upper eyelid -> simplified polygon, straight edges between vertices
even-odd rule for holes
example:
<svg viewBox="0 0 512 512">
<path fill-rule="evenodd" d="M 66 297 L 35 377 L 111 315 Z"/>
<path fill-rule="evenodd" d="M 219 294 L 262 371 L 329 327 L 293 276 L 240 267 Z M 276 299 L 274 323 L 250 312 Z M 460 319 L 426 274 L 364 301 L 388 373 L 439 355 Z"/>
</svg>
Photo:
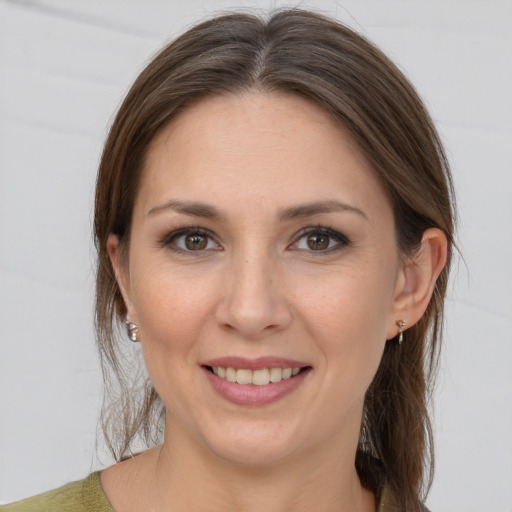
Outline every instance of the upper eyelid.
<svg viewBox="0 0 512 512">
<path fill-rule="evenodd" d="M 324 226 L 310 226 L 305 228 L 304 228 L 294 235 L 293 239 L 293 243 L 305 236 L 312 233 L 320 233 L 328 235 L 339 240 L 342 240 L 348 243 L 350 242 L 349 238 L 344 234 L 332 228 Z"/>
<path fill-rule="evenodd" d="M 332 228 L 326 226 L 316 225 L 314 226 L 308 226 L 303 228 L 293 235 L 292 239 L 288 246 L 295 244 L 302 238 L 312 233 L 322 233 L 335 239 L 342 243 L 350 244 L 350 239 L 344 234 Z M 216 235 L 211 231 L 209 229 L 197 226 L 186 226 L 168 232 L 161 240 L 161 244 L 165 245 L 169 244 L 178 237 L 190 234 L 198 234 L 206 236 L 213 240 L 217 245 L 222 246 Z"/>
<path fill-rule="evenodd" d="M 311 227 L 301 230 L 294 238 L 287 248 L 293 252 L 301 252 L 306 254 L 311 257 L 320 257 L 335 254 L 351 245 L 351 241 L 347 236 L 340 232 L 331 228 L 318 226 L 316 227 Z M 314 250 L 310 248 L 303 248 L 297 247 L 298 243 L 305 237 L 315 233 L 319 233 L 329 237 L 334 240 L 334 246 L 319 250 Z"/>
<path fill-rule="evenodd" d="M 206 236 L 212 240 L 217 244 L 220 245 L 220 244 L 217 238 L 210 230 L 196 226 L 190 226 L 176 229 L 169 232 L 164 235 L 161 239 L 161 244 L 165 245 L 170 243 L 181 236 L 193 234 L 197 234 Z"/>
</svg>

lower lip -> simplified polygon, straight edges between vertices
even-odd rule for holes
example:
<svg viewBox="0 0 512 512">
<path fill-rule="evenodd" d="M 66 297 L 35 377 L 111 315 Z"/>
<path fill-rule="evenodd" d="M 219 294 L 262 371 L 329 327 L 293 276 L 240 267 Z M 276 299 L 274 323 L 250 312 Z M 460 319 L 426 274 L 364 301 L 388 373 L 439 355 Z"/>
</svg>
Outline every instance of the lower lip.
<svg viewBox="0 0 512 512">
<path fill-rule="evenodd" d="M 279 400 L 290 394 L 299 387 L 306 377 L 310 370 L 309 368 L 290 378 L 284 379 L 279 382 L 260 386 L 256 385 L 242 385 L 228 381 L 214 374 L 208 369 L 203 367 L 202 369 L 215 391 L 225 399 L 238 405 L 257 406 L 265 405 Z"/>
</svg>

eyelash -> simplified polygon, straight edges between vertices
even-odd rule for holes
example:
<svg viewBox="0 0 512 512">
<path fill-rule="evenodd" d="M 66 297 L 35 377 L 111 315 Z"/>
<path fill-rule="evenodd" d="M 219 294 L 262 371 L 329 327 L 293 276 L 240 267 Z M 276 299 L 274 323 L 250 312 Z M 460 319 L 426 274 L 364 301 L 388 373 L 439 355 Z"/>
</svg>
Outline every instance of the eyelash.
<svg viewBox="0 0 512 512">
<path fill-rule="evenodd" d="M 317 256 L 328 254 L 338 251 L 351 244 L 347 236 L 331 228 L 318 226 L 304 228 L 295 236 L 294 241 L 289 247 L 293 250 L 302 250 Z M 322 250 L 304 249 L 293 248 L 301 239 L 306 239 L 314 235 L 326 236 L 330 239 L 329 246 L 333 240 L 336 243 L 332 246 Z"/>
<path fill-rule="evenodd" d="M 331 228 L 319 226 L 305 228 L 295 235 L 294 240 L 288 247 L 290 250 L 299 251 L 303 251 L 320 256 L 341 250 L 344 247 L 350 245 L 350 240 L 343 234 Z M 198 256 L 208 250 L 212 250 L 208 245 L 212 241 L 218 247 L 214 250 L 220 250 L 220 246 L 211 232 L 199 227 L 185 227 L 175 230 L 168 234 L 160 241 L 160 246 L 168 248 L 174 252 L 182 254 L 193 254 Z M 330 238 L 328 244 L 331 245 L 331 241 L 335 242 L 334 246 L 318 250 L 297 248 L 296 246 L 300 240 L 313 236 L 313 234 Z M 206 238 L 207 246 L 203 249 L 195 250 L 189 250 L 177 246 L 176 241 L 181 237 L 187 236 L 197 236 Z"/>
<path fill-rule="evenodd" d="M 205 250 L 188 250 L 184 248 L 181 248 L 176 245 L 176 241 L 181 237 L 192 236 L 199 236 L 207 239 L 207 245 L 211 240 L 215 243 L 217 247 L 219 246 L 211 232 L 199 227 L 185 227 L 173 231 L 165 236 L 160 242 L 160 246 L 169 248 L 171 251 L 182 254 L 200 255 Z M 213 249 L 216 250 L 220 249 Z"/>
</svg>

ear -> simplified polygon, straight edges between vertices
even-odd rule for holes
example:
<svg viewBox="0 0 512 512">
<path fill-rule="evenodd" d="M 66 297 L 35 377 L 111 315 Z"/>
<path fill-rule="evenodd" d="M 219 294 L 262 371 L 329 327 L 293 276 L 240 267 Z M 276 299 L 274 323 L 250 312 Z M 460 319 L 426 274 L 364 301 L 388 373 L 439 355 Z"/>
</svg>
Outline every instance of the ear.
<svg viewBox="0 0 512 512">
<path fill-rule="evenodd" d="M 430 228 L 424 232 L 420 247 L 415 254 L 405 261 L 396 282 L 395 294 L 389 318 L 387 330 L 387 340 L 395 337 L 398 333 L 397 321 L 401 320 L 405 321 L 405 330 L 419 321 L 427 308 L 433 293 L 436 280 L 446 264 L 448 247 L 447 239 L 443 231 L 437 228 Z"/>
<path fill-rule="evenodd" d="M 116 279 L 125 303 L 129 320 L 135 322 L 134 308 L 130 299 L 130 281 L 127 261 L 122 257 L 120 249 L 120 244 L 118 236 L 110 233 L 107 240 L 107 249 L 113 269 L 115 273 Z"/>
</svg>

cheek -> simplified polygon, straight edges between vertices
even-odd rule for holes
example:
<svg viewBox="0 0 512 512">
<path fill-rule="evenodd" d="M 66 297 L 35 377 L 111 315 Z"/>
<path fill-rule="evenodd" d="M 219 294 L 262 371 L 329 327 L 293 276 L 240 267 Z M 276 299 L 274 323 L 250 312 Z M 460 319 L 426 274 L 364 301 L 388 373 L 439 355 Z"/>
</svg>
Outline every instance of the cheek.
<svg viewBox="0 0 512 512">
<path fill-rule="evenodd" d="M 301 301 L 302 316 L 306 328 L 317 343 L 331 377 L 331 384 L 339 389 L 346 388 L 359 387 L 364 394 L 378 367 L 386 341 L 386 330 L 391 299 L 391 283 L 368 275 L 364 278 L 354 272 L 347 272 L 344 277 L 326 279 L 315 286 L 306 286 L 297 296 L 307 297 Z"/>
<path fill-rule="evenodd" d="M 142 332 L 148 333 L 155 342 L 167 340 L 177 344 L 186 343 L 190 332 L 194 331 L 201 325 L 201 321 L 209 310 L 215 299 L 212 292 L 214 288 L 208 279 L 186 277 L 165 265 L 147 265 L 153 271 L 136 273 L 143 278 L 134 283 L 132 288 L 135 308 Z"/>
<path fill-rule="evenodd" d="M 190 367 L 197 364 L 198 354 L 201 348 L 202 331 L 206 320 L 209 303 L 207 288 L 200 283 L 167 278 L 165 273 L 155 271 L 153 276 L 147 275 L 145 282 L 134 289 L 135 306 L 140 326 L 142 349 L 147 370 L 151 380 L 157 391 L 169 410 L 188 408 L 187 401 L 178 390 L 185 389 L 193 389 Z"/>
<path fill-rule="evenodd" d="M 392 304 L 392 283 L 390 279 L 383 279 L 381 275 L 349 268 L 327 274 L 323 276 L 314 276 L 310 279 L 303 279 L 294 294 L 297 299 L 298 306 L 315 330 L 330 332 L 332 337 L 355 341 L 376 337 L 385 339 L 388 315 Z"/>
<path fill-rule="evenodd" d="M 174 272 L 154 266 L 153 272 L 145 272 L 144 278 L 139 280 L 132 288 L 135 308 L 140 329 L 142 349 L 148 373 L 155 387 L 168 406 L 174 401 L 167 394 L 172 390 L 177 390 L 177 383 L 184 384 L 191 374 L 186 369 L 196 364 L 201 347 L 201 343 L 205 341 L 204 330 L 208 331 L 207 327 L 213 300 L 210 284 L 200 279 L 182 279 Z"/>
</svg>

